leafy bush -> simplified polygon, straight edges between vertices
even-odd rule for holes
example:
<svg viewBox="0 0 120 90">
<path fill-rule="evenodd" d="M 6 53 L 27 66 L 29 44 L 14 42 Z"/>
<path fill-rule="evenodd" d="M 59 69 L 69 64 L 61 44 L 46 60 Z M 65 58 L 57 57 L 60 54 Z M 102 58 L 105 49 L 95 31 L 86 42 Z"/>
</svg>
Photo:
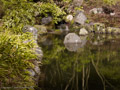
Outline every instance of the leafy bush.
<svg viewBox="0 0 120 90">
<path fill-rule="evenodd" d="M 20 32 L 21 32 L 22 27 L 27 24 L 33 25 L 34 23 L 35 25 L 35 17 L 34 16 L 35 8 L 33 4 L 33 3 L 22 2 L 18 3 L 19 2 L 10 3 L 10 2 L 4 6 L 10 7 L 11 8 L 7 8 L 5 14 L 4 18 L 3 16 L 4 27 L 5 29 L 8 28 L 8 29 L 12 28 L 13 32 L 17 33 Z"/>
<path fill-rule="evenodd" d="M 6 28 L 8 29 L 12 28 L 13 32 L 17 33 L 21 32 L 21 30 L 23 26 L 28 24 L 30 25 L 34 25 L 36 21 L 36 13 L 39 14 L 40 17 L 39 18 L 45 17 L 49 16 L 49 15 L 53 17 L 53 22 L 56 23 L 61 20 L 62 17 L 60 17 L 66 13 L 62 11 L 59 7 L 54 4 L 48 3 L 39 3 L 27 2 L 27 0 L 14 1 L 14 0 L 5 1 L 3 0 L 4 8 L 6 10 L 5 15 L 3 18 L 4 26 L 5 30 Z M 12 2 L 9 2 L 10 1 Z"/>
<path fill-rule="evenodd" d="M 1 1 L 0 2 L 0 20 L 2 17 L 4 12 L 3 9 L 3 5 Z"/>
<path fill-rule="evenodd" d="M 111 6 L 111 5 L 115 5 L 119 0 L 103 0 L 104 3 Z"/>
<path fill-rule="evenodd" d="M 30 76 L 29 76 L 27 71 L 24 71 L 28 68 L 31 68 L 35 66 L 30 62 L 31 59 L 35 59 L 36 57 L 37 56 L 33 53 L 36 53 L 31 49 L 34 48 L 35 44 L 34 45 L 33 41 L 30 36 L 33 36 L 29 34 L 17 35 L 13 35 L 8 32 L 4 32 L 6 33 L 0 33 L 0 81 L 2 86 L 25 86 L 30 84 L 30 86 L 33 85 L 32 77 L 31 79 Z M 24 43 L 25 41 L 29 41 L 27 40 L 31 40 L 30 42 Z"/>
<path fill-rule="evenodd" d="M 40 17 L 43 17 L 52 16 L 53 20 L 54 23 L 58 23 L 57 22 L 62 20 L 63 18 L 61 17 L 65 15 L 65 12 L 60 9 L 56 4 L 46 3 L 40 3 L 40 7 L 39 12 Z"/>
</svg>

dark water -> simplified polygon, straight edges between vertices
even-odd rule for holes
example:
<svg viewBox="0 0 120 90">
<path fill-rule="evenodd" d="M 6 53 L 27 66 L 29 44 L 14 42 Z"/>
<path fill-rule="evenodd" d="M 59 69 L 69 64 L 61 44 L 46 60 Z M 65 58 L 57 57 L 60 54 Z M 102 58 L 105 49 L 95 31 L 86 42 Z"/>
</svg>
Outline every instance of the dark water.
<svg viewBox="0 0 120 90">
<path fill-rule="evenodd" d="M 41 70 L 41 74 L 39 84 L 39 89 L 37 90 L 120 90 L 120 36 L 104 35 L 93 35 L 82 37 L 82 43 L 80 44 L 69 44 L 65 45 L 63 44 L 64 36 L 54 35 L 46 35 L 41 37 L 40 38 L 39 43 L 42 48 L 44 55 L 42 62 Z"/>
</svg>

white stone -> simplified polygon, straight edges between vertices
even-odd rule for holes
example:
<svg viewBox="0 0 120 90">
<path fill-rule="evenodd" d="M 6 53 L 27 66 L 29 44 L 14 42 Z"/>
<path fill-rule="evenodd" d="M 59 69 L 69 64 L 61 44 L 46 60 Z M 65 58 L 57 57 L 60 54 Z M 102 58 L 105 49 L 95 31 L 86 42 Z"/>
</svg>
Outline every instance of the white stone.
<svg viewBox="0 0 120 90">
<path fill-rule="evenodd" d="M 71 15 L 67 15 L 66 18 L 67 23 L 68 22 L 73 20 L 73 16 Z"/>
<path fill-rule="evenodd" d="M 116 14 L 114 13 L 110 13 L 111 16 L 114 16 Z"/>
<path fill-rule="evenodd" d="M 85 28 L 81 28 L 79 34 L 80 35 L 87 35 L 88 33 L 88 32 Z"/>
</svg>

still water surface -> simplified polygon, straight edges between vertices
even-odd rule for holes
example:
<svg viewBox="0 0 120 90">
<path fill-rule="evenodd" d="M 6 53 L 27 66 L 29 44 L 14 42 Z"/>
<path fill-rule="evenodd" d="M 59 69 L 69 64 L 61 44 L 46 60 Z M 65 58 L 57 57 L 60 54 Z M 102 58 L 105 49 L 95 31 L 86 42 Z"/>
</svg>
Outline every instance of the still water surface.
<svg viewBox="0 0 120 90">
<path fill-rule="evenodd" d="M 104 35 L 99 35 L 81 36 L 82 42 L 83 43 L 79 44 L 69 44 L 65 45 L 63 44 L 64 36 L 49 34 L 51 35 L 47 35 L 40 37 L 39 44 L 42 48 L 44 55 L 42 62 L 41 71 L 41 76 L 39 82 L 39 90 L 120 90 L 120 36 Z"/>
</svg>

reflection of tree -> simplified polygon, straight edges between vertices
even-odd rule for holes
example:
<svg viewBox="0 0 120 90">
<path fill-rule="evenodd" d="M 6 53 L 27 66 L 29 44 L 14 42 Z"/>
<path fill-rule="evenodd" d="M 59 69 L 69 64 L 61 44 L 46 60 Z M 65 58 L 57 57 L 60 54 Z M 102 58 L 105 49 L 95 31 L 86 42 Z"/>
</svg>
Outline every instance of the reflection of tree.
<svg viewBox="0 0 120 90">
<path fill-rule="evenodd" d="M 83 49 L 81 49 L 76 53 L 74 52 L 68 52 L 65 48 L 63 44 L 61 44 L 62 42 L 62 40 L 60 40 L 56 38 L 57 39 L 53 39 L 53 43 L 55 43 L 49 47 L 44 47 L 43 45 L 44 51 L 43 65 L 42 68 L 44 68 L 45 74 L 46 76 L 47 74 L 46 81 L 47 82 L 51 83 L 51 84 L 53 87 L 59 85 L 60 88 L 60 85 L 63 89 L 63 87 L 67 90 L 71 87 L 71 90 L 73 89 L 76 90 L 80 90 L 78 89 L 79 83 L 78 85 L 79 81 L 79 78 L 80 80 L 79 76 L 82 77 L 82 76 L 83 75 L 78 72 L 82 72 L 87 74 L 83 74 L 84 80 L 86 77 L 89 78 L 89 75 L 87 75 L 89 71 L 89 70 L 86 66 L 90 61 L 89 62 L 89 57 L 86 57 L 88 51 L 85 52 L 87 53 L 81 53 L 81 50 L 83 51 Z M 87 84 L 83 85 L 85 86 Z M 85 82 L 84 83 L 88 83 L 86 82 Z M 57 78 L 57 82 L 56 80 Z M 76 84 L 76 88 L 75 86 Z"/>
<path fill-rule="evenodd" d="M 55 43 L 49 47 L 44 47 L 43 45 L 44 51 L 44 56 L 42 68 L 45 75 L 45 81 L 44 85 L 47 85 L 45 86 L 50 88 L 48 90 L 51 88 L 53 88 L 51 90 L 79 90 L 82 88 L 82 90 L 89 90 L 87 89 L 91 86 L 88 85 L 90 80 L 88 79 L 92 78 L 96 78 L 94 74 L 91 78 L 91 73 L 93 73 L 93 66 L 96 72 L 95 74 L 99 77 L 101 81 L 98 81 L 103 84 L 103 90 L 107 90 L 108 85 L 111 89 L 111 87 L 116 90 L 119 88 L 120 80 L 120 71 L 119 73 L 120 68 L 119 63 L 120 65 L 120 58 L 119 53 L 120 55 L 120 51 L 118 48 L 119 42 L 117 45 L 115 42 L 114 46 L 115 45 L 114 47 L 113 44 L 109 42 L 108 41 L 103 43 L 103 45 L 93 46 L 88 43 L 89 46 L 85 46 L 84 48 L 79 49 L 79 51 L 77 52 L 69 52 L 67 51 L 62 43 L 62 40 L 60 40 L 56 38 L 57 39 L 53 39 L 53 43 Z M 96 82 L 95 85 L 97 85 Z M 116 85 L 117 83 L 118 85 L 118 86 Z M 98 86 L 93 86 L 96 87 Z"/>
<path fill-rule="evenodd" d="M 120 71 L 120 65 L 119 67 L 120 62 L 119 59 L 115 59 L 118 58 L 120 58 L 118 51 L 115 49 L 113 50 L 114 47 L 117 47 L 115 46 L 111 46 L 111 44 L 109 44 L 108 46 L 107 44 L 107 49 L 105 45 L 105 47 L 100 47 L 96 49 L 98 49 L 96 53 L 97 54 L 93 54 L 94 56 L 91 61 L 92 61 L 92 63 L 96 71 L 96 72 L 100 78 L 103 84 L 104 90 L 106 90 L 106 86 L 108 85 L 112 88 L 116 90 L 119 90 L 116 88 L 120 88 L 119 87 L 115 87 L 117 86 L 113 83 L 118 83 L 116 84 L 120 83 L 120 74 L 119 69 Z M 119 82 L 116 82 L 117 81 Z"/>
</svg>

